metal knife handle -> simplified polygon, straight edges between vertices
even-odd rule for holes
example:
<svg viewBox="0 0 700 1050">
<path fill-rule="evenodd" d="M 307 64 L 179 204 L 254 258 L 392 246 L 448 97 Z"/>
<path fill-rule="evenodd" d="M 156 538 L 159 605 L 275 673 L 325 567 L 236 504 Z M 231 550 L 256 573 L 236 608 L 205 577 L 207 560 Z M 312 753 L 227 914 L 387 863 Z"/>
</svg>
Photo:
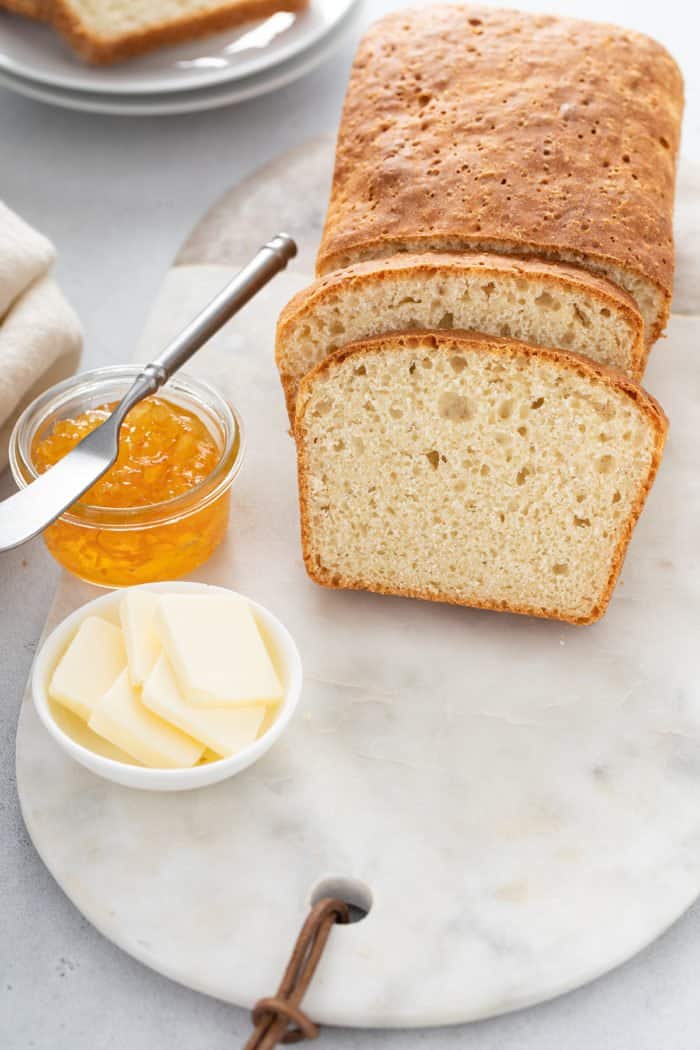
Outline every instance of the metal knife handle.
<svg viewBox="0 0 700 1050">
<path fill-rule="evenodd" d="M 132 405 L 125 405 L 124 414 L 139 400 L 155 391 L 164 383 L 274 276 L 284 268 L 297 252 L 295 241 L 286 234 L 278 234 L 262 247 L 256 255 L 172 341 L 158 357 L 144 368 L 127 397 L 133 393 Z"/>
</svg>

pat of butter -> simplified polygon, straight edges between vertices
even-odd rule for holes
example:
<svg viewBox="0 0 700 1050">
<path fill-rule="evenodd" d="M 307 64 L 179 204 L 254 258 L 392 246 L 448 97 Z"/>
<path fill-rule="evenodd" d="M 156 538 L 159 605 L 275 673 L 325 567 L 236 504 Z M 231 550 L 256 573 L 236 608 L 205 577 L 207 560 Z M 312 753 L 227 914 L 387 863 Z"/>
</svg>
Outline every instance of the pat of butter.
<svg viewBox="0 0 700 1050">
<path fill-rule="evenodd" d="M 193 737 L 204 742 L 216 755 L 226 757 L 234 755 L 255 740 L 266 713 L 266 708 L 262 705 L 210 708 L 189 704 L 180 691 L 172 670 L 166 657 L 162 654 L 144 685 L 142 698 L 144 704 L 154 713 Z"/>
<path fill-rule="evenodd" d="M 257 703 L 277 703 L 283 698 L 283 689 L 249 606 L 245 600 L 234 595 L 173 593 L 159 597 L 156 625 L 165 652 L 171 664 L 180 689 L 190 703 L 206 706 L 220 706 Z"/>
<path fill-rule="evenodd" d="M 149 591 L 136 589 L 126 592 L 120 604 L 120 617 L 126 645 L 129 673 L 132 684 L 142 686 L 156 662 L 161 652 L 160 641 L 154 625 L 154 617 L 158 601 L 157 595 Z"/>
<path fill-rule="evenodd" d="M 126 668 L 95 708 L 89 721 L 89 728 L 144 765 L 153 768 L 187 768 L 193 766 L 204 752 L 204 745 L 193 739 L 155 715 L 141 703 L 138 693 L 131 684 Z"/>
<path fill-rule="evenodd" d="M 127 658 L 121 629 L 95 615 L 84 619 L 77 632 L 54 671 L 49 688 L 49 694 L 52 699 L 62 704 L 84 720 L 89 719 L 96 705 L 126 667 Z"/>
</svg>

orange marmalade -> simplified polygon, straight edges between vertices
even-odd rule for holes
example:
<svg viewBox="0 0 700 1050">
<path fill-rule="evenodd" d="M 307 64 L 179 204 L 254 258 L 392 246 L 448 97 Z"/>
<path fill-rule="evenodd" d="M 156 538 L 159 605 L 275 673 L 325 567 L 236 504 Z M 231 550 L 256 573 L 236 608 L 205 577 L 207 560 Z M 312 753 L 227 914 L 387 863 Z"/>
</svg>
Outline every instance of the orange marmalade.
<svg viewBox="0 0 700 1050">
<path fill-rule="evenodd" d="M 65 516 L 46 528 L 44 538 L 50 553 L 65 567 L 78 576 L 103 586 L 122 586 L 176 578 L 196 568 L 208 558 L 224 537 L 229 516 L 230 488 L 208 501 L 202 492 L 222 458 L 221 446 L 201 418 L 194 412 L 155 395 L 134 406 L 121 427 L 118 460 Z M 36 471 L 42 473 L 68 453 L 83 438 L 107 418 L 117 401 L 57 421 L 50 430 L 35 437 L 31 453 Z"/>
</svg>

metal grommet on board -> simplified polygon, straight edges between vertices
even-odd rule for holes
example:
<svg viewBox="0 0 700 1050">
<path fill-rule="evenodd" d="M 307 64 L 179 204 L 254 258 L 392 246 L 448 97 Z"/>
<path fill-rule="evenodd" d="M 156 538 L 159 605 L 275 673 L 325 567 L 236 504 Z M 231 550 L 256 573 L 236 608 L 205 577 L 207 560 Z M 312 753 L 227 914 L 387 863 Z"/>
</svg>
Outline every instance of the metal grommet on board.
<svg viewBox="0 0 700 1050">
<path fill-rule="evenodd" d="M 319 1027 L 301 1009 L 301 1001 L 309 986 L 319 962 L 332 927 L 335 923 L 346 924 L 350 921 L 350 912 L 347 904 L 340 899 L 324 898 L 313 906 L 300 932 L 276 995 L 260 999 L 253 1008 L 252 1019 L 255 1029 L 243 1050 L 271 1050 L 280 1043 L 288 1044 L 319 1037 Z"/>
</svg>

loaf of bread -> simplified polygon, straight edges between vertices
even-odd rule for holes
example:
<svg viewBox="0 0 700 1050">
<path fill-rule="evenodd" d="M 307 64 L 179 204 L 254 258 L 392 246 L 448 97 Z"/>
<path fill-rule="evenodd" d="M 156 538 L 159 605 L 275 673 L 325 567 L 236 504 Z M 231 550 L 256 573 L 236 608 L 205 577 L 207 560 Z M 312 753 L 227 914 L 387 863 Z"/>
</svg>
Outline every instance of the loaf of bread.
<svg viewBox="0 0 700 1050">
<path fill-rule="evenodd" d="M 266 17 L 278 11 L 296 11 L 308 6 L 308 0 L 47 0 L 50 19 L 55 27 L 84 59 L 94 64 L 106 64 L 126 59 L 168 44 L 173 44 L 224 30 L 251 20 Z"/>
<path fill-rule="evenodd" d="M 418 333 L 384 335 L 352 344 L 325 359 L 301 381 L 295 420 L 304 560 L 311 578 L 329 587 L 357 588 L 560 619 L 582 624 L 596 620 L 604 612 L 622 564 L 631 534 L 661 458 L 667 424 L 661 408 L 634 381 L 586 358 L 503 339 L 448 332 Z"/>
<path fill-rule="evenodd" d="M 633 296 L 645 320 L 647 343 L 661 335 L 668 317 L 673 275 L 672 207 L 683 98 L 682 77 L 673 59 L 658 43 L 642 35 L 607 25 L 486 8 L 430 5 L 389 15 L 374 25 L 362 40 L 353 68 L 340 127 L 330 205 L 318 259 L 320 274 L 360 261 L 410 250 L 492 250 L 574 263 L 613 280 Z"/>
<path fill-rule="evenodd" d="M 394 331 L 457 329 L 507 337 L 547 347 L 570 349 L 617 368 L 638 379 L 645 361 L 642 318 L 630 296 L 611 282 L 571 266 L 515 258 L 509 255 L 437 252 L 414 255 L 409 253 L 357 264 L 323 277 L 294 297 L 281 314 L 277 328 L 276 357 L 292 422 L 300 379 L 328 355 L 351 342 Z"/>
</svg>

